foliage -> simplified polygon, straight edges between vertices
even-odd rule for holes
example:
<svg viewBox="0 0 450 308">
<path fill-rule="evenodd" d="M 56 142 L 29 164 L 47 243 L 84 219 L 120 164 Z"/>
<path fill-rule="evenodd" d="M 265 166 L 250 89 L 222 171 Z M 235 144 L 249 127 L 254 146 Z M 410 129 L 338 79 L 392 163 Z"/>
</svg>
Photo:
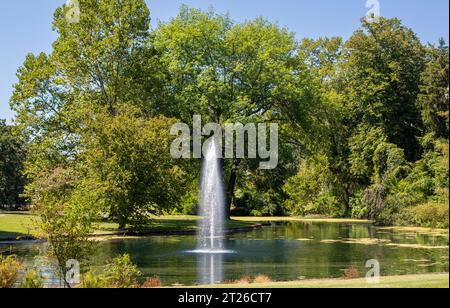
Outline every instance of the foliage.
<svg viewBox="0 0 450 308">
<path fill-rule="evenodd" d="M 419 225 L 425 227 L 434 228 L 449 229 L 449 207 L 448 203 L 444 204 L 428 203 L 430 204 L 424 204 L 411 208 L 410 210 L 414 224 Z"/>
<path fill-rule="evenodd" d="M 298 130 L 308 125 L 307 114 L 312 114 L 309 81 L 302 70 L 296 70 L 300 64 L 295 57 L 297 46 L 293 33 L 284 28 L 260 18 L 242 23 L 236 23 L 227 15 L 220 15 L 210 11 L 205 12 L 183 6 L 178 15 L 169 22 L 161 24 L 155 31 L 155 47 L 160 55 L 165 70 L 168 95 L 170 104 L 165 104 L 163 114 L 181 119 L 184 123 L 190 123 L 194 114 L 201 115 L 204 122 L 212 121 L 221 125 L 238 121 L 244 124 L 249 123 L 270 121 L 277 122 L 282 118 L 298 116 L 296 122 Z M 235 199 L 235 193 L 239 188 L 244 189 L 242 175 L 249 171 L 257 177 L 255 169 L 246 168 L 246 162 L 236 159 L 225 164 L 227 188 L 228 210 Z"/>
<path fill-rule="evenodd" d="M 382 183 L 390 188 L 393 185 L 406 175 L 408 171 L 408 169 L 406 165 L 406 161 L 403 150 L 397 147 L 396 145 L 387 143 L 380 143 L 376 149 L 373 155 L 374 175 L 373 183 Z"/>
<path fill-rule="evenodd" d="M 81 288 L 95 289 L 106 288 L 135 288 L 139 287 L 138 279 L 143 275 L 134 264 L 132 264 L 130 256 L 126 254 L 124 254 L 113 259 L 104 267 L 100 273 L 96 271 L 91 270 L 82 275 Z"/>
<path fill-rule="evenodd" d="M 343 215 L 345 210 L 333 194 L 332 190 L 335 179 L 329 170 L 329 163 L 324 155 L 310 160 L 304 161 L 300 168 L 299 173 L 288 181 L 284 187 L 285 192 L 289 197 L 286 202 L 286 206 L 291 213 L 295 215 L 325 215 L 339 217 Z"/>
<path fill-rule="evenodd" d="M 113 259 L 111 263 L 106 266 L 105 271 L 105 277 L 109 287 L 116 288 L 134 288 L 138 287 L 138 278 L 142 275 L 139 271 L 136 266 L 132 264 L 131 259 L 129 255 L 126 254 Z"/>
<path fill-rule="evenodd" d="M 158 288 L 163 286 L 161 281 L 159 277 L 150 277 L 143 283 L 142 288 Z"/>
<path fill-rule="evenodd" d="M 350 138 L 349 145 L 351 153 L 349 159 L 351 166 L 350 170 L 353 175 L 361 179 L 365 183 L 370 182 L 374 171 L 374 162 L 373 158 L 379 144 L 387 141 L 387 138 L 381 128 L 372 128 L 365 126 L 360 126 L 357 133 Z"/>
<path fill-rule="evenodd" d="M 5 121 L 0 120 L 0 207 L 5 206 L 10 206 L 15 207 L 24 205 L 24 201 L 21 195 L 23 192 L 25 183 L 25 179 L 23 175 L 23 165 L 26 157 L 25 146 L 25 142 L 15 130 L 13 126 L 6 125 Z"/>
<path fill-rule="evenodd" d="M 30 143 L 25 172 L 30 180 L 29 196 L 35 181 L 40 177 L 40 170 L 45 169 L 51 170 L 60 167 L 82 168 L 85 161 L 80 156 L 85 155 L 86 135 L 96 133 L 90 122 L 102 118 L 107 120 L 103 114 L 105 110 L 112 119 L 124 103 L 130 101 L 146 115 L 150 108 L 146 105 L 154 103 L 152 99 L 157 83 L 150 72 L 154 67 L 152 47 L 146 47 L 149 34 L 149 11 L 144 1 L 119 1 L 109 0 L 100 2 L 91 0 L 80 0 L 79 5 L 82 12 L 79 23 L 69 23 L 65 17 L 68 7 L 64 5 L 55 12 L 54 26 L 58 34 L 51 54 L 28 55 L 23 65 L 18 72 L 19 81 L 16 85 L 11 101 L 11 106 L 17 113 L 17 120 L 19 127 L 29 137 Z M 86 187 L 88 181 L 80 181 L 75 189 L 82 189 Z M 79 195 L 86 200 L 93 196 L 83 196 L 80 191 Z M 144 75 L 149 77 L 142 81 Z"/>
<path fill-rule="evenodd" d="M 65 286 L 70 287 L 66 279 L 68 269 L 66 265 L 69 260 L 76 260 L 81 263 L 88 257 L 91 250 L 91 244 L 88 239 L 92 231 L 92 222 L 96 215 L 95 209 L 89 204 L 84 203 L 80 197 L 75 193 L 75 188 L 77 184 L 77 180 L 76 173 L 74 169 L 60 167 L 53 170 L 43 170 L 38 178 L 33 184 L 33 210 L 38 214 L 40 219 L 36 221 L 39 229 L 47 240 L 49 244 L 48 252 L 50 256 L 56 259 L 58 267 L 58 272 L 65 283 Z"/>
<path fill-rule="evenodd" d="M 99 289 L 106 288 L 108 287 L 107 282 L 104 276 L 95 274 L 94 272 L 90 271 L 88 271 L 88 272 L 82 275 L 81 284 L 80 288 L 89 289 Z"/>
<path fill-rule="evenodd" d="M 416 159 L 420 153 L 416 137 L 420 132 L 420 112 L 416 107 L 415 101 L 418 94 L 421 75 L 425 65 L 424 60 L 425 50 L 419 39 L 413 31 L 403 26 L 400 20 L 380 18 L 380 22 L 372 23 L 367 20 L 362 20 L 362 28 L 354 33 L 345 45 L 345 56 L 342 66 L 342 81 L 345 85 L 345 94 L 350 104 L 348 111 L 352 122 L 356 124 L 363 123 L 373 127 L 381 127 L 388 137 L 388 142 L 395 144 L 405 150 L 407 159 Z"/>
<path fill-rule="evenodd" d="M 84 187 L 83 194 L 87 194 L 96 203 L 102 205 L 104 213 L 119 223 L 119 228 L 124 229 L 128 223 L 137 225 L 148 220 L 149 214 L 162 214 L 164 210 L 169 211 L 178 201 L 183 189 L 184 175 L 183 171 L 170 156 L 170 144 L 172 140 L 170 129 L 175 120 L 162 117 L 147 119 L 140 117 L 138 112 L 132 108 L 127 109 L 123 107 L 117 111 L 116 116 L 111 116 L 107 113 L 97 113 L 95 120 L 88 124 L 89 130 L 82 138 L 85 151 L 80 157 L 83 163 Z"/>
<path fill-rule="evenodd" d="M 361 277 L 361 275 L 359 271 L 356 267 L 351 267 L 347 269 L 346 269 L 344 273 L 344 279 L 350 280 L 353 279 L 357 279 Z"/>
<path fill-rule="evenodd" d="M 421 78 L 421 90 L 417 100 L 417 104 L 421 109 L 424 123 L 428 132 L 432 133 L 437 138 L 448 138 L 449 134 L 449 108 L 448 104 L 449 94 L 449 50 L 442 38 L 438 47 L 430 46 L 428 50 L 429 57 L 426 68 L 422 74 Z"/>
<path fill-rule="evenodd" d="M 22 265 L 15 256 L 11 256 L 5 257 L 0 254 L 0 288 L 12 288 L 16 282 Z"/>
<path fill-rule="evenodd" d="M 265 275 L 261 275 L 261 274 L 257 276 L 256 276 L 253 281 L 253 283 L 259 284 L 263 284 L 272 282 L 271 278 Z"/>
<path fill-rule="evenodd" d="M 42 219 L 41 227 L 61 265 L 68 257 L 83 258 L 87 250 L 86 240 L 93 220 L 101 216 L 118 222 L 120 228 L 139 227 L 147 221 L 149 214 L 180 213 L 196 213 L 200 160 L 174 161 L 169 157 L 170 127 L 178 119 L 189 124 L 195 114 L 221 125 L 232 123 L 274 122 L 280 125 L 279 169 L 267 171 L 259 171 L 257 162 L 250 159 L 224 160 L 224 176 L 227 183 L 227 209 L 229 213 L 244 215 L 304 215 L 349 216 L 374 219 L 380 224 L 400 224 L 445 225 L 445 219 L 435 220 L 448 201 L 448 48 L 442 40 L 438 46 L 424 46 L 414 32 L 397 19 L 382 18 L 376 23 L 363 19 L 360 28 L 346 41 L 339 37 L 297 41 L 289 30 L 261 18 L 237 23 L 228 16 L 183 6 L 177 16 L 151 30 L 149 11 L 144 0 L 79 0 L 81 14 L 79 23 L 69 23 L 65 17 L 68 7 L 64 5 L 55 12 L 53 25 L 58 35 L 50 54 L 29 54 L 18 72 L 18 80 L 10 102 L 17 115 L 14 129 L 0 122 L 0 203 L 19 203 L 25 176 L 27 180 L 25 193 Z"/>
<path fill-rule="evenodd" d="M 43 287 L 43 283 L 40 270 L 30 270 L 26 272 L 22 283 L 21 288 L 28 289 L 39 289 Z"/>
</svg>

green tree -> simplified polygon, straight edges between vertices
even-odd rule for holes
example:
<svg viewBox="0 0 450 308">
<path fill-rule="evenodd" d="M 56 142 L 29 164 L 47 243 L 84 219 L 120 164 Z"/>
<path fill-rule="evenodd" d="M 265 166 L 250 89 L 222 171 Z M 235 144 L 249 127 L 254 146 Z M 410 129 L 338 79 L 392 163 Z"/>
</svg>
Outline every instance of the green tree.
<svg viewBox="0 0 450 308">
<path fill-rule="evenodd" d="M 436 138 L 441 138 L 448 139 L 449 133 L 449 52 L 448 47 L 442 39 L 438 47 L 430 46 L 428 50 L 429 58 L 426 69 L 422 74 L 420 92 L 417 103 L 422 112 L 422 117 L 428 132 L 434 134 Z"/>
<path fill-rule="evenodd" d="M 103 206 L 103 213 L 111 214 L 123 229 L 131 216 L 142 214 L 144 205 L 155 213 L 167 208 L 168 200 L 173 201 L 173 188 L 171 180 L 177 172 L 161 152 L 156 160 L 157 151 L 169 153 L 164 138 L 157 142 L 159 136 L 150 130 L 155 129 L 159 133 L 169 125 L 169 121 L 148 118 L 159 114 L 157 102 L 159 98 L 159 66 L 155 50 L 149 41 L 149 11 L 144 0 L 107 0 L 103 1 L 89 0 L 79 0 L 80 16 L 79 22 L 74 23 L 67 19 L 68 7 L 64 5 L 55 12 L 53 25 L 58 35 L 51 54 L 29 55 L 18 72 L 18 82 L 11 100 L 11 106 L 17 113 L 17 121 L 30 140 L 29 153 L 25 169 L 30 182 L 28 192 L 32 197 L 34 182 L 40 183 L 41 170 L 54 170 L 58 168 L 71 168 L 76 170 L 78 178 L 74 188 L 79 202 L 86 203 L 97 209 L 99 204 Z M 134 148 L 127 154 L 127 139 Z M 94 185 L 92 191 L 87 185 Z M 128 138 L 121 140 L 123 134 Z M 154 164 L 145 163 L 146 159 Z M 159 122 L 166 122 L 165 127 Z"/>
<path fill-rule="evenodd" d="M 416 99 L 419 92 L 420 77 L 424 69 L 424 59 L 425 51 L 419 39 L 413 31 L 403 26 L 400 20 L 381 18 L 379 22 L 373 23 L 366 20 L 362 21 L 362 29 L 356 31 L 345 45 L 344 53 L 346 57 L 342 66 L 342 82 L 345 87 L 345 95 L 349 105 L 350 119 L 356 128 L 361 122 L 372 127 L 381 127 L 387 135 L 388 141 L 395 144 L 404 150 L 409 161 L 419 159 L 421 150 L 416 138 L 421 131 L 422 123 L 419 110 L 416 105 Z"/>
<path fill-rule="evenodd" d="M 63 282 L 65 287 L 71 287 L 67 275 L 68 271 L 67 262 L 71 260 L 75 260 L 82 264 L 90 255 L 92 248 L 89 237 L 92 233 L 92 223 L 97 216 L 97 210 L 90 204 L 84 203 L 78 194 L 76 189 L 79 180 L 77 171 L 75 169 L 66 167 L 58 167 L 54 169 L 44 169 L 33 183 L 29 187 L 32 197 L 33 211 L 40 217 L 36 221 L 38 228 L 42 233 L 42 237 L 46 239 L 49 245 L 47 251 L 50 257 L 56 260 L 58 268 L 58 273 Z"/>
<path fill-rule="evenodd" d="M 16 256 L 12 256 L 4 257 L 0 254 L 0 288 L 3 289 L 12 288 L 18 279 L 19 273 L 23 265 L 18 261 Z"/>
<path fill-rule="evenodd" d="M 83 152 L 80 157 L 80 164 L 83 171 L 83 193 L 96 203 L 100 205 L 109 216 L 119 223 L 119 228 L 124 230 L 129 222 L 134 223 L 144 223 L 149 214 L 161 214 L 177 205 L 182 194 L 184 185 L 184 172 L 170 156 L 170 145 L 173 138 L 170 134 L 170 127 L 177 121 L 161 117 L 148 120 L 140 116 L 136 108 L 120 106 L 113 117 L 108 112 L 98 113 L 87 123 L 89 128 L 82 136 Z"/>
<path fill-rule="evenodd" d="M 25 179 L 23 175 L 23 165 L 26 158 L 25 145 L 24 141 L 14 129 L 12 126 L 8 126 L 5 121 L 0 120 L 0 206 L 19 206 L 24 205 L 25 201 L 22 197 L 24 191 Z"/>
<path fill-rule="evenodd" d="M 122 1 L 108 0 L 99 2 L 94 0 L 80 0 L 80 21 L 72 24 L 66 17 L 69 8 L 65 6 L 58 8 L 55 14 L 53 25 L 58 35 L 51 54 L 28 55 L 23 65 L 18 71 L 19 82 L 15 85 L 15 90 L 10 101 L 12 109 L 16 111 L 19 127 L 26 132 L 31 142 L 27 167 L 27 175 L 32 181 L 41 167 L 51 168 L 77 159 L 80 131 L 84 126 L 84 110 L 88 109 L 93 110 L 105 108 L 113 115 L 118 104 L 131 102 L 143 108 L 151 104 L 149 89 L 154 89 L 152 74 L 143 74 L 139 69 L 153 69 L 150 64 L 153 60 L 151 48 L 147 48 L 149 33 L 149 12 L 144 0 L 135 1 L 129 0 Z M 140 80 L 143 76 L 149 76 L 144 80 Z"/>
<path fill-rule="evenodd" d="M 388 141 L 386 135 L 381 128 L 371 128 L 364 125 L 359 127 L 358 132 L 350 138 L 349 142 L 350 154 L 349 159 L 351 166 L 350 170 L 352 174 L 360 180 L 362 185 L 371 185 L 374 171 L 374 156 L 377 149 L 380 144 Z"/>
<path fill-rule="evenodd" d="M 139 287 L 138 278 L 143 275 L 138 269 L 136 265 L 133 264 L 129 255 L 125 254 L 114 259 L 106 266 L 105 271 L 105 278 L 108 285 L 112 288 L 134 288 Z"/>
<path fill-rule="evenodd" d="M 252 122 L 276 121 L 289 113 L 285 111 L 296 103 L 295 113 L 300 115 L 309 101 L 302 99 L 303 90 L 307 87 L 302 87 L 303 75 L 299 73 L 295 56 L 297 45 L 293 34 L 287 30 L 260 18 L 244 23 L 235 23 L 226 15 L 219 15 L 211 11 L 205 12 L 183 6 L 178 16 L 167 23 L 161 24 L 155 32 L 155 44 L 166 72 L 168 95 L 171 99 L 171 104 L 165 107 L 168 116 L 175 116 L 187 123 L 192 122 L 192 116 L 196 114 L 203 116 L 204 121 L 211 121 L 222 125 L 238 121 L 244 124 Z M 242 160 L 226 161 L 228 212 L 234 197 L 238 173 Z M 304 113 L 302 117 L 307 117 Z"/>
</svg>

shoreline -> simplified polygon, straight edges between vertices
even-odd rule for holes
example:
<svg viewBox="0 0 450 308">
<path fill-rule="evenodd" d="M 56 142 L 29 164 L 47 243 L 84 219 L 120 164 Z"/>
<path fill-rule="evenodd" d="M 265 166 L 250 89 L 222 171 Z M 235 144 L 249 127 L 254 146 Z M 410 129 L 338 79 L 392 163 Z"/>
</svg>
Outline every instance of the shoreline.
<svg viewBox="0 0 450 308">
<path fill-rule="evenodd" d="M 93 234 L 89 236 L 89 240 L 95 241 L 110 240 L 125 239 L 134 238 L 143 238 L 155 236 L 193 236 L 197 234 L 197 230 L 164 230 L 158 231 L 152 230 L 154 231 L 129 231 L 119 232 L 121 231 L 107 233 Z M 30 235 L 25 236 L 11 237 L 6 237 L 0 238 L 0 245 L 11 245 L 23 243 L 40 242 L 46 242 L 46 240 L 35 237 Z M 265 223 L 261 224 L 256 224 L 251 226 L 245 227 L 227 228 L 229 229 L 224 230 L 226 235 L 250 232 L 256 230 L 264 228 L 265 226 L 269 226 L 271 224 Z"/>
<path fill-rule="evenodd" d="M 449 273 L 432 273 L 430 274 L 415 274 L 395 276 L 388 276 L 380 277 L 380 283 L 368 283 L 365 278 L 353 279 L 334 278 L 328 279 L 311 279 L 296 281 L 259 283 L 245 284 L 222 284 L 187 287 L 188 288 L 209 289 L 213 288 L 236 289 L 266 289 L 289 288 L 293 289 L 298 288 L 449 288 Z"/>
<path fill-rule="evenodd" d="M 321 223 L 354 224 L 360 224 L 373 225 L 373 221 L 368 220 L 346 219 L 338 219 L 322 217 L 232 217 L 232 222 L 249 223 L 249 226 L 243 226 L 229 227 L 224 231 L 227 235 L 254 231 L 269 226 L 274 223 L 302 222 Z M 155 236 L 188 236 L 197 234 L 197 229 L 181 230 L 151 230 L 135 231 L 131 230 L 123 231 L 103 231 L 100 229 L 93 233 L 90 237 L 91 240 L 104 240 L 109 238 L 113 239 L 140 238 Z M 377 226 L 373 226 L 379 230 L 388 232 L 396 230 L 414 233 L 432 233 L 448 235 L 450 231 L 447 229 L 441 229 L 407 226 L 391 226 L 387 227 Z M 16 236 L 11 230 L 11 236 L 0 237 L 0 245 L 12 245 L 16 244 L 44 240 L 29 234 L 21 234 L 18 231 Z M 167 220 L 194 221 L 199 218 L 196 216 L 168 216 L 154 218 L 162 221 Z M 15 215 L 19 215 L 24 217 L 33 215 L 25 212 L 0 212 L 0 216 Z M 0 230 L 7 232 L 9 230 Z"/>
</svg>

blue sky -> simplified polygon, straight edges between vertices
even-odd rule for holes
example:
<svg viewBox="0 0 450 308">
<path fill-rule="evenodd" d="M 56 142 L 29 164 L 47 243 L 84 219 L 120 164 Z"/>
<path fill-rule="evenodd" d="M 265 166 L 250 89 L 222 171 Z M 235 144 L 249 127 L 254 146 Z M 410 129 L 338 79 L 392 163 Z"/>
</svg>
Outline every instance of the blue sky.
<svg viewBox="0 0 450 308">
<path fill-rule="evenodd" d="M 359 25 L 359 19 L 366 14 L 366 0 L 146 0 L 151 10 L 152 25 L 156 26 L 159 20 L 166 21 L 177 14 L 180 5 L 184 3 L 190 6 L 205 9 L 211 6 L 220 12 L 229 12 L 234 20 L 241 21 L 251 19 L 258 16 L 263 16 L 284 26 L 297 33 L 298 38 L 308 37 L 313 38 L 328 36 L 341 36 L 347 39 Z M 66 2 L 65 0 L 0 0 L 0 118 L 11 120 L 13 114 L 9 108 L 8 101 L 12 92 L 12 85 L 17 81 L 16 72 L 22 63 L 27 53 L 50 52 L 55 35 L 51 28 L 52 16 L 56 8 Z M 412 28 L 424 42 L 436 43 L 440 37 L 444 37 L 449 42 L 449 0 L 380 0 L 381 16 L 390 17 L 398 17 L 403 20 L 405 25 Z"/>
</svg>

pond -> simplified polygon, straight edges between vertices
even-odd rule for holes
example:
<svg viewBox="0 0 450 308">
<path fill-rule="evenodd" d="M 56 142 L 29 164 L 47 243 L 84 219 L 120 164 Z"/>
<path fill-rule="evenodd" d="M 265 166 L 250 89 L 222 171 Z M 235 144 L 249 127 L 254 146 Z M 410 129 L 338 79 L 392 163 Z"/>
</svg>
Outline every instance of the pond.
<svg viewBox="0 0 450 308">
<path fill-rule="evenodd" d="M 303 279 L 326 278 L 335 278 L 342 277 L 345 270 L 351 267 L 357 268 L 363 277 L 368 270 L 365 266 L 367 261 L 375 259 L 380 263 L 382 276 L 440 272 L 448 272 L 449 266 L 448 233 L 443 234 L 436 232 L 420 233 L 376 228 L 371 225 L 342 223 L 296 222 L 274 223 L 269 226 L 251 232 L 231 235 L 226 238 L 226 246 L 230 253 L 213 255 L 195 254 L 189 251 L 196 249 L 196 238 L 192 236 L 160 236 L 132 239 L 121 239 L 97 243 L 97 250 L 91 261 L 94 266 L 102 265 L 119 254 L 128 253 L 146 277 L 159 276 L 165 285 L 181 284 L 192 285 L 236 280 L 244 276 L 254 277 L 260 274 L 266 275 L 275 281 L 289 281 Z M 29 265 L 37 261 L 35 257 L 43 254 L 45 244 L 27 243 L 29 244 L 0 245 L 0 252 L 16 254 Z"/>
</svg>

